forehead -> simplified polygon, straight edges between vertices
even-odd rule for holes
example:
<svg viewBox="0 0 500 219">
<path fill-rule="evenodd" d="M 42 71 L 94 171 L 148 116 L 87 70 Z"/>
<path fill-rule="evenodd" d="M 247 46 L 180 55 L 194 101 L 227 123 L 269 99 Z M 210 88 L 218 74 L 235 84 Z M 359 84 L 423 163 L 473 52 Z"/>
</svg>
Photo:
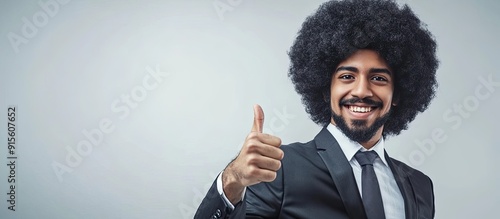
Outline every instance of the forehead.
<svg viewBox="0 0 500 219">
<path fill-rule="evenodd" d="M 337 67 L 338 68 L 342 66 L 347 66 L 359 68 L 383 68 L 390 69 L 387 63 L 383 57 L 379 55 L 377 51 L 365 49 L 361 49 L 356 51 L 340 63 Z"/>
</svg>

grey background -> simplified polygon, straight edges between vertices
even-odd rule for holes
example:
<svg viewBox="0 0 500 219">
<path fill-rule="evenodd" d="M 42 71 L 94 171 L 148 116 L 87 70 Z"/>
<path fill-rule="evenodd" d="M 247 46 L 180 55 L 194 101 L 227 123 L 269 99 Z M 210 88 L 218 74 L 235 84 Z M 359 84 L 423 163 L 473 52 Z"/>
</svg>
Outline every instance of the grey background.
<svg viewBox="0 0 500 219">
<path fill-rule="evenodd" d="M 35 1 L 0 1 L 0 43 L 1 123 L 6 124 L 7 105 L 17 105 L 18 148 L 16 212 L 7 211 L 6 125 L 1 125 L 0 172 L 0 218 L 191 218 L 206 191 L 218 173 L 237 153 L 252 124 L 254 103 L 261 104 L 266 114 L 265 131 L 280 136 L 284 143 L 309 141 L 321 128 L 310 121 L 287 76 L 288 62 L 287 53 L 303 20 L 323 2 L 318 0 L 276 1 L 243 0 L 141 1 L 61 1 L 44 22 L 42 4 L 56 0 Z M 494 86 L 487 90 L 479 80 L 490 78 L 499 83 L 498 67 L 500 28 L 498 24 L 500 5 L 498 1 L 484 0 L 474 1 L 414 0 L 400 2 L 409 4 L 436 37 L 441 64 L 438 73 L 439 89 L 436 98 L 426 112 L 418 116 L 407 131 L 387 141 L 387 149 L 390 154 L 429 175 L 434 180 L 437 212 L 435 218 L 494 218 L 500 195 L 496 149 L 499 145 L 497 129 L 500 86 Z M 76 166 L 59 178 L 53 168 L 54 164 L 68 165 L 65 158 L 87 139 L 82 132 L 97 129 L 102 120 L 110 121 L 114 130 L 102 134 L 102 142 L 91 147 Z M 15 46 L 8 37 L 14 34 L 23 37 L 24 18 L 33 23 L 33 16 L 39 19 L 36 33 L 31 32 L 25 43 Z M 155 88 L 144 89 L 143 81 L 154 82 L 147 68 L 163 73 Z M 136 95 L 133 108 L 120 100 L 123 95 L 132 95 Z M 218 13 L 214 6 L 218 3 L 227 5 L 228 12 Z M 454 111 L 457 104 L 466 105 L 462 114 Z M 479 99 L 475 89 L 479 89 L 482 95 Z"/>
</svg>

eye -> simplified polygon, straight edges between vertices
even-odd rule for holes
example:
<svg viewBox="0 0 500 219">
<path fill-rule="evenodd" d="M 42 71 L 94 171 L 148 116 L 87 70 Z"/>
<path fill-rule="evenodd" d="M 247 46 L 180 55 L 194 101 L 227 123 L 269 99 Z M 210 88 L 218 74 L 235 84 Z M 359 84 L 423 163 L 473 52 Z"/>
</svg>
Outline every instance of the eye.
<svg viewBox="0 0 500 219">
<path fill-rule="evenodd" d="M 372 80 L 383 82 L 389 81 L 384 77 L 380 76 L 375 76 L 371 78 L 373 79 Z"/>
<path fill-rule="evenodd" d="M 339 78 L 340 79 L 347 80 L 351 80 L 355 78 L 351 75 L 347 74 L 342 74 L 344 75 L 340 75 Z"/>
</svg>

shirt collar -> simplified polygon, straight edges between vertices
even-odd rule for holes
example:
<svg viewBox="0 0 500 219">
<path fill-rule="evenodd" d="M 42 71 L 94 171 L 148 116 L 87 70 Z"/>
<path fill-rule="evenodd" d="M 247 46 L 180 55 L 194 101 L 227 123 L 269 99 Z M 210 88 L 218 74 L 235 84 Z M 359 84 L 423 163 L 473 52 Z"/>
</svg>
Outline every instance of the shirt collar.
<svg viewBox="0 0 500 219">
<path fill-rule="evenodd" d="M 357 142 L 351 140 L 341 131 L 334 125 L 330 123 L 327 127 L 328 131 L 331 133 L 338 143 L 348 161 L 351 161 L 356 153 L 360 150 L 363 151 L 367 151 L 364 147 Z M 388 166 L 388 165 L 385 158 L 384 147 L 384 138 L 382 137 L 371 149 L 370 147 L 370 151 L 375 151 L 378 155 L 379 157 L 386 166 Z"/>
</svg>

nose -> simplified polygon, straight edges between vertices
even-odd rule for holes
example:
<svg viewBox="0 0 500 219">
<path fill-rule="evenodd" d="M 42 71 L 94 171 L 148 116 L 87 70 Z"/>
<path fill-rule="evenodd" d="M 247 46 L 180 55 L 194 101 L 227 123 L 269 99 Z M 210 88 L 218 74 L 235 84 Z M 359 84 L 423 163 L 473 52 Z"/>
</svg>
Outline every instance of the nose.
<svg viewBox="0 0 500 219">
<path fill-rule="evenodd" d="M 370 87 L 370 83 L 368 79 L 363 77 L 362 77 L 353 84 L 354 86 L 351 91 L 351 95 L 358 98 L 362 99 L 373 96 L 373 94 Z"/>
</svg>

